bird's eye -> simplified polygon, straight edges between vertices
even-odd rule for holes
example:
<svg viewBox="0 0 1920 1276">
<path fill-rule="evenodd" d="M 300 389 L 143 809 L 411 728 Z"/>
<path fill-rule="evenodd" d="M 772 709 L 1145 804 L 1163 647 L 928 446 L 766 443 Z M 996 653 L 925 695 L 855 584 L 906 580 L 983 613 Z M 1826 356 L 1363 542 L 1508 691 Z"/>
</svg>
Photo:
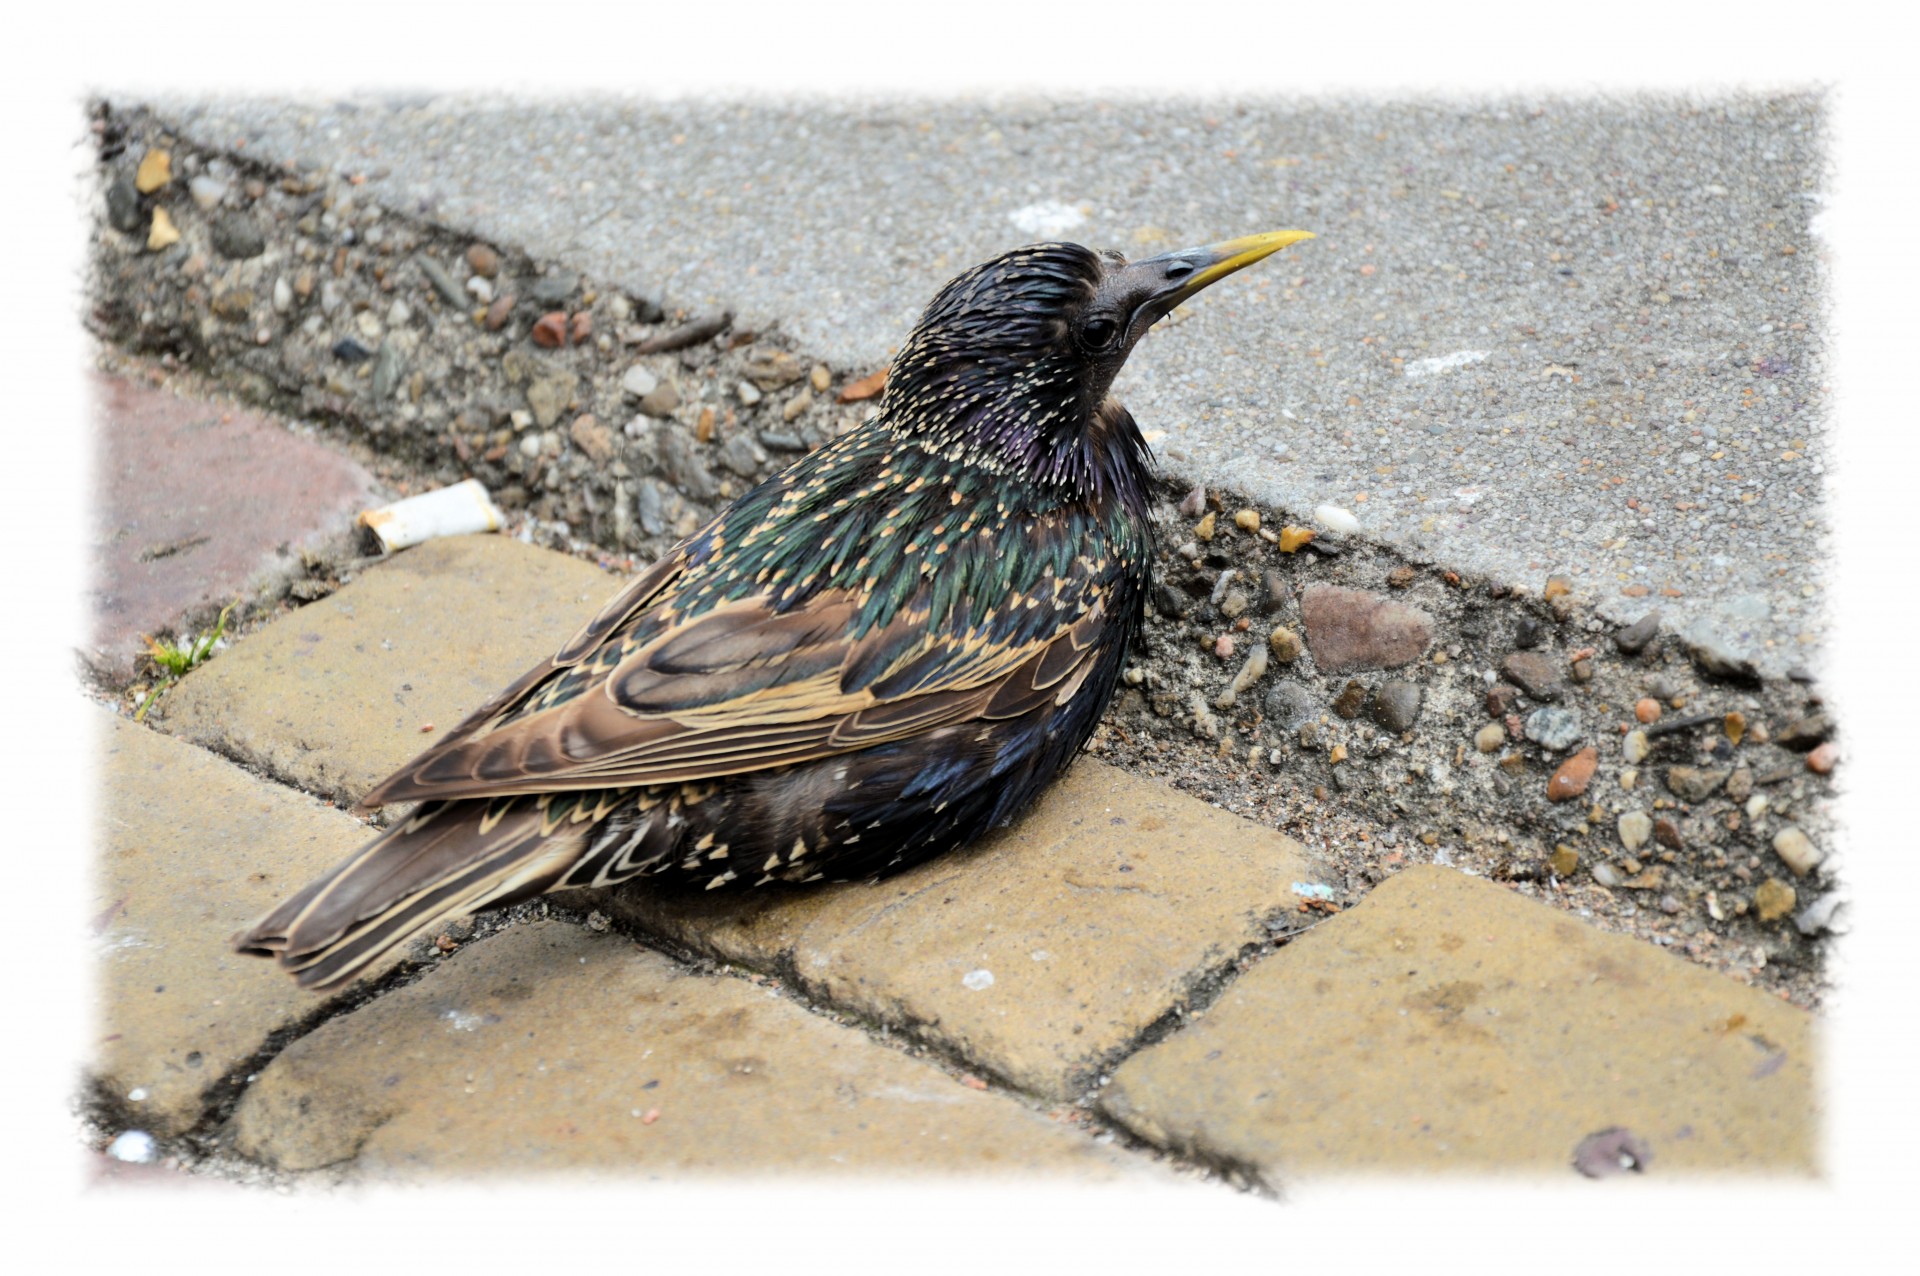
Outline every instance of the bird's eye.
<svg viewBox="0 0 1920 1276">
<path fill-rule="evenodd" d="M 1082 337 L 1089 348 L 1096 350 L 1104 349 L 1111 345 L 1118 333 L 1118 325 L 1112 318 L 1097 317 L 1088 321 L 1082 328 Z"/>
</svg>

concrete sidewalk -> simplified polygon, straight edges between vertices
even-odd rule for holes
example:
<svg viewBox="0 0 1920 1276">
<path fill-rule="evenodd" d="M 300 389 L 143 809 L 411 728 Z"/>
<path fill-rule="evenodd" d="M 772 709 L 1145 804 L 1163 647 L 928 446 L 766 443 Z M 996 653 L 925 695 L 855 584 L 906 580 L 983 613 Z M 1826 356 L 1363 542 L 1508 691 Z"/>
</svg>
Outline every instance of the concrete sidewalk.
<svg viewBox="0 0 1920 1276">
<path fill-rule="evenodd" d="M 160 112 L 201 145 L 362 183 L 357 197 L 524 249 L 678 309 L 735 311 L 742 326 L 781 328 L 830 364 L 879 368 L 941 282 L 972 263 L 1034 238 L 1067 238 L 1136 255 L 1287 225 L 1321 236 L 1201 299 L 1135 355 L 1116 389 L 1149 430 L 1170 473 L 1307 515 L 1324 503 L 1350 511 L 1365 535 L 1430 562 L 1535 588 L 1558 573 L 1609 620 L 1633 621 L 1654 601 L 1680 633 L 1733 651 L 1772 677 L 1817 661 L 1825 625 L 1826 330 L 1822 239 L 1824 105 L 1813 94 L 1695 100 L 1649 97 L 1469 101 L 1105 100 L 928 103 L 559 101 L 394 97 L 308 102 L 166 99 Z"/>
</svg>

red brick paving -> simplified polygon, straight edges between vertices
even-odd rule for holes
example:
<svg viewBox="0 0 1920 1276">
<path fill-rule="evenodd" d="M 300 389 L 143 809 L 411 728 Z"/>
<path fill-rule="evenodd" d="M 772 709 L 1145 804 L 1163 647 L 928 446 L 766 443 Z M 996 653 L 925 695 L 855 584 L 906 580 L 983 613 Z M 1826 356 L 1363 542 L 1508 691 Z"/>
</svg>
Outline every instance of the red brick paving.
<svg viewBox="0 0 1920 1276">
<path fill-rule="evenodd" d="M 94 625 L 90 660 L 101 672 L 120 677 L 131 671 L 144 647 L 140 635 L 172 631 L 190 612 L 230 602 L 264 577 L 298 568 L 300 548 L 350 528 L 354 515 L 376 496 L 373 477 L 354 461 L 298 436 L 271 418 L 226 404 L 197 400 L 125 378 L 96 374 L 94 381 L 98 442 L 94 488 Z"/>
</svg>

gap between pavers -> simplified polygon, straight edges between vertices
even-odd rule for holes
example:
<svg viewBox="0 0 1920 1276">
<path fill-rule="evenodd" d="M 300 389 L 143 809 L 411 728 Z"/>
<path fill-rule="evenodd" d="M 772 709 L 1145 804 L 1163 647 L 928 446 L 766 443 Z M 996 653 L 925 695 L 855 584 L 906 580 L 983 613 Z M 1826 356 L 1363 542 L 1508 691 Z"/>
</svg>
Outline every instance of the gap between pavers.
<svg viewBox="0 0 1920 1276">
<path fill-rule="evenodd" d="M 298 550 L 350 532 L 354 514 L 374 498 L 378 484 L 360 464 L 259 414 L 227 404 L 186 397 L 126 376 L 92 376 L 99 447 L 95 480 L 93 631 L 90 663 L 110 678 L 131 674 L 145 649 L 141 635 L 170 630 L 193 612 L 224 606 L 265 581 L 302 571 Z"/>
<path fill-rule="evenodd" d="M 1591 1135 L 1621 1127 L 1647 1148 L 1649 1175 L 1740 1171 L 1803 1175 L 1815 1172 L 1820 1104 L 1815 1085 L 1815 1024 L 1805 1011 L 1630 938 L 1609 934 L 1490 883 L 1449 869 L 1420 865 L 1388 879 L 1356 906 L 1300 937 L 1237 980 L 1199 1023 L 1126 1061 L 1100 1099 L 1103 1111 L 1149 1141 L 1215 1162 L 1250 1167 L 1272 1184 L 1355 1173 L 1454 1170 L 1572 1176 L 1576 1148 Z"/>
<path fill-rule="evenodd" d="M 272 964 L 231 952 L 229 938 L 291 892 L 353 851 L 369 835 L 365 825 L 306 796 L 255 778 L 225 760 L 103 711 L 94 711 L 102 764 L 91 937 L 96 952 L 98 1033 L 93 1047 L 92 1080 L 129 1121 L 159 1136 L 174 1136 L 193 1128 L 220 1095 L 209 1093 L 225 1075 L 258 1052 L 272 1035 L 322 1012 L 329 1000 L 300 990 Z M 371 972 L 377 977 L 400 962 L 391 954 Z"/>
<path fill-rule="evenodd" d="M 1002 1096 L 970 1089 L 937 1069 L 817 1016 L 744 979 L 694 974 L 620 936 L 550 920 L 507 930 L 448 959 L 422 978 L 319 1028 L 282 1052 L 241 1099 L 228 1124 L 236 1150 L 280 1169 L 299 1170 L 334 1165 L 371 1180 L 453 1172 L 597 1169 L 646 1176 L 790 1172 L 810 1175 L 887 1173 L 1038 1174 L 1088 1181 L 1171 1182 L 1170 1175 Z"/>
<path fill-rule="evenodd" d="M 1265 922 L 1300 904 L 1292 885 L 1316 879 L 1312 865 L 1292 840 L 1172 790 L 1083 758 L 1029 816 L 973 852 L 941 858 L 889 882 L 774 894 L 659 898 L 633 886 L 605 904 L 624 919 L 701 952 L 792 973 L 814 994 L 889 1025 L 910 1026 L 979 1067 L 1039 1095 L 1066 1098 L 1268 934 Z M 274 621 L 187 678 L 168 698 L 165 726 L 328 796 L 353 799 L 427 743 L 421 719 L 448 727 L 574 633 L 620 582 L 576 560 L 492 535 L 428 542 L 370 570 L 328 598 Z"/>
<path fill-rule="evenodd" d="M 183 679 L 152 715 L 163 729 L 228 754 L 301 788 L 336 801 L 352 803 L 525 670 L 553 654 L 618 587 L 620 579 L 586 562 L 497 534 L 431 540 L 370 568 L 336 593 L 277 619 Z"/>
</svg>

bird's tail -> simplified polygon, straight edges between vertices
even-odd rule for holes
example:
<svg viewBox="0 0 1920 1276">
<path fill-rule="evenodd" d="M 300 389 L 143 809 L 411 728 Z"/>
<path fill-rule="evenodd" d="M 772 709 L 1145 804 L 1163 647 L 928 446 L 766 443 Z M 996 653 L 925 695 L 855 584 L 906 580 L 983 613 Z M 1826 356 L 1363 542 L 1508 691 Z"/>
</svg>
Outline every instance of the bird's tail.
<svg viewBox="0 0 1920 1276">
<path fill-rule="evenodd" d="M 499 907 L 545 893 L 576 865 L 584 849 L 585 826 L 554 827 L 542 803 L 530 798 L 428 802 L 233 939 L 237 952 L 273 958 L 305 988 L 324 991 L 350 980 L 388 950 L 442 919 L 488 907 Z"/>
</svg>

